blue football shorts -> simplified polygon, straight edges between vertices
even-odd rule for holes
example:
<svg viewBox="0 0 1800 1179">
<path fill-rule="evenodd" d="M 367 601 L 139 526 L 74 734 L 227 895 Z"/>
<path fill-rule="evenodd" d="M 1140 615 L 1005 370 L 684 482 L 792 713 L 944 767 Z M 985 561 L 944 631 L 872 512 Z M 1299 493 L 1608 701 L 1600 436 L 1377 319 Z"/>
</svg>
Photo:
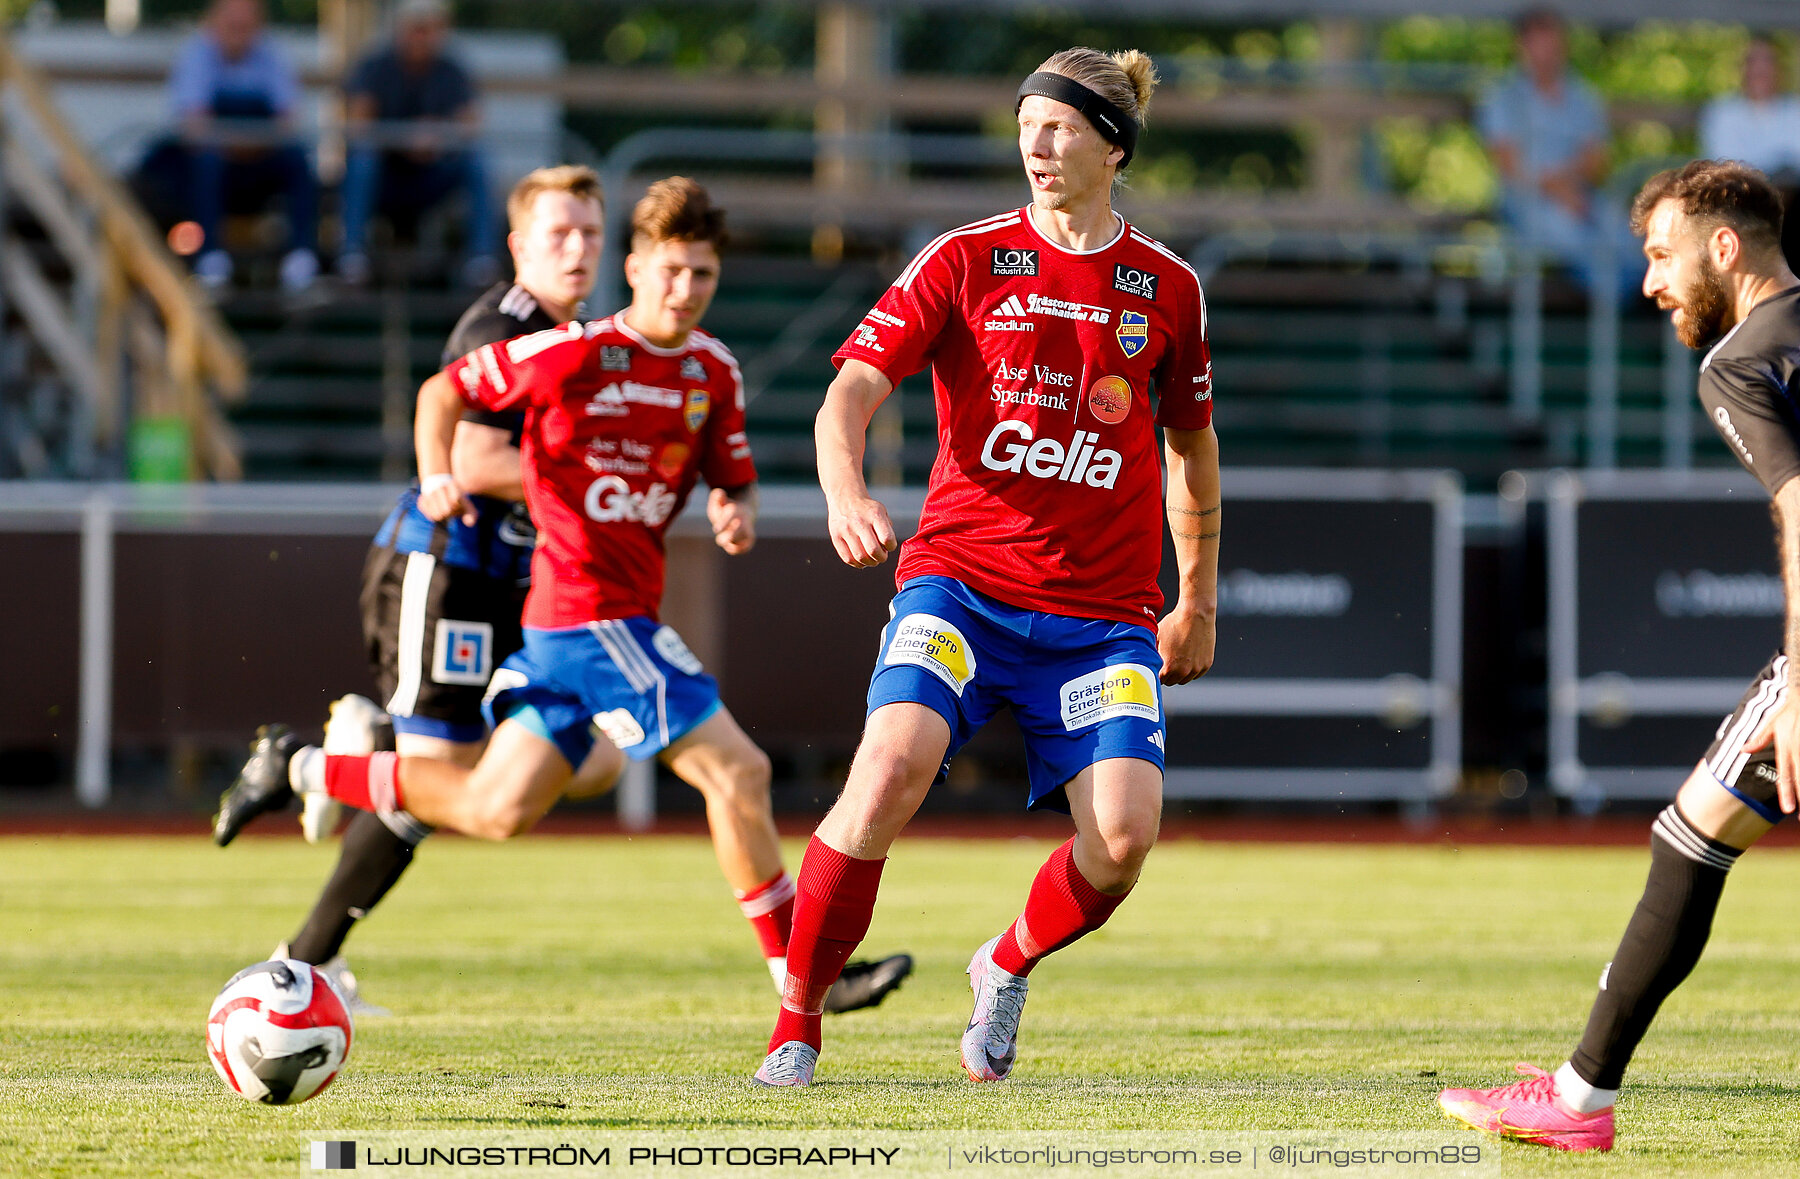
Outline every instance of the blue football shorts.
<svg viewBox="0 0 1800 1179">
<path fill-rule="evenodd" d="M 868 694 L 868 714 L 891 702 L 923 703 L 944 717 L 952 733 L 940 782 L 953 755 L 1004 705 L 1011 707 L 1026 742 L 1031 808 L 1069 809 L 1063 786 L 1089 765 L 1111 758 L 1138 758 L 1163 769 L 1165 733 L 1159 672 L 1161 665 L 1154 634 L 1143 625 L 1068 617 L 1002 604 L 949 577 L 931 575 L 910 579 L 894 598 Z"/>
<path fill-rule="evenodd" d="M 596 729 L 637 762 L 651 759 L 711 717 L 721 706 L 717 685 L 673 628 L 641 615 L 562 629 L 524 628 L 524 645 L 494 673 L 483 707 L 490 727 L 514 718 L 554 742 L 572 767 L 579 768 L 593 748 Z"/>
</svg>

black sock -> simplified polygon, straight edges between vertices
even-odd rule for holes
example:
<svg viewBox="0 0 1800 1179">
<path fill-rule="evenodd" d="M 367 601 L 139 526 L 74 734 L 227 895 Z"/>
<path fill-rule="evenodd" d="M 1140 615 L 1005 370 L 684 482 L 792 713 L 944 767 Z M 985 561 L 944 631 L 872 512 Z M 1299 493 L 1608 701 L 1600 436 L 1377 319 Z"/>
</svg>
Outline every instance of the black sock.
<svg viewBox="0 0 1800 1179">
<path fill-rule="evenodd" d="M 317 965 L 337 955 L 352 927 L 388 893 L 412 861 L 415 845 L 430 830 L 420 825 L 418 837 L 409 841 L 389 828 L 379 816 L 359 810 L 345 829 L 339 861 L 304 926 L 289 944 L 290 957 Z"/>
<path fill-rule="evenodd" d="M 1702 954 L 1728 871 L 1742 852 L 1701 835 L 1672 804 L 1657 817 L 1651 840 L 1652 862 L 1645 889 L 1613 959 L 1602 976 L 1602 984 L 1580 1044 L 1570 1059 L 1576 1074 L 1598 1089 L 1616 1090 L 1639 1042 L 1665 999 L 1688 976 Z"/>
</svg>

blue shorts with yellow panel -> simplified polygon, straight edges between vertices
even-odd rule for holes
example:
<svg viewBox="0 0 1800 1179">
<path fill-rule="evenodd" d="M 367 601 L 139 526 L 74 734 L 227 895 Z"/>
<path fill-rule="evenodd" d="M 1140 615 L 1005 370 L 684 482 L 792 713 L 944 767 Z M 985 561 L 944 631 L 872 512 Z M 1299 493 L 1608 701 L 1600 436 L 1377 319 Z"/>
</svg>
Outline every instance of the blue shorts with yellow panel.
<svg viewBox="0 0 1800 1179">
<path fill-rule="evenodd" d="M 910 579 L 894 598 L 868 694 L 868 714 L 890 703 L 909 702 L 927 705 L 946 719 L 951 735 L 944 766 L 1002 706 L 1010 706 L 1026 740 L 1031 808 L 1069 810 L 1063 786 L 1088 766 L 1112 758 L 1138 758 L 1163 769 L 1165 737 L 1156 638 L 1146 627 L 1129 623 L 1073 618 L 1007 605 L 979 593 L 954 578 L 932 575 Z"/>
</svg>

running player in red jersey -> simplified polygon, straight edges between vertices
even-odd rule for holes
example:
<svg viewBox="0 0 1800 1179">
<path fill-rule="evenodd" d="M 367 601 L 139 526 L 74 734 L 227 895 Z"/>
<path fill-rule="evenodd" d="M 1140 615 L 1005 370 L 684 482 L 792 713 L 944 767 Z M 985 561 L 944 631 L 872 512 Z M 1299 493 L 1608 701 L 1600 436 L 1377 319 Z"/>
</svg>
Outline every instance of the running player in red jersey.
<svg viewBox="0 0 1800 1179">
<path fill-rule="evenodd" d="M 706 511 L 718 545 L 730 555 L 745 553 L 755 542 L 756 474 L 744 431 L 744 389 L 736 361 L 722 343 L 697 327 L 717 288 L 724 218 L 697 183 L 679 176 L 655 184 L 633 214 L 633 250 L 625 266 L 634 301 L 623 313 L 589 324 L 574 323 L 478 348 L 428 380 L 420 389 L 415 434 L 420 474 L 419 508 L 434 521 L 476 514 L 451 472 L 452 438 L 466 406 L 493 411 L 524 410 L 521 474 L 525 498 L 540 535 L 523 620 L 524 645 L 493 674 L 484 705 L 494 732 L 474 768 L 390 752 L 342 756 L 300 744 L 284 726 L 264 726 L 237 781 L 222 799 L 214 837 L 223 845 L 254 816 L 284 806 L 294 795 L 323 793 L 352 807 L 500 840 L 526 832 L 561 796 L 586 797 L 610 788 L 629 758 L 661 760 L 704 795 L 720 866 L 758 935 L 778 986 L 782 983 L 794 884 L 783 868 L 769 798 L 770 763 L 722 706 L 716 685 L 674 630 L 657 620 L 664 585 L 664 534 L 700 477 L 710 484 Z M 837 1011 L 878 1002 L 911 970 L 910 958 L 900 955 L 862 967 L 833 1000 Z"/>
<path fill-rule="evenodd" d="M 835 357 L 841 366 L 817 418 L 816 439 L 832 543 L 852 567 L 880 565 L 897 544 L 892 522 L 861 476 L 865 434 L 873 412 L 901 378 L 932 363 L 940 445 L 918 531 L 901 552 L 893 610 L 870 687 L 865 732 L 842 794 L 813 837 L 802 865 L 781 1011 L 757 1080 L 770 1085 L 808 1085 L 818 1058 L 822 1001 L 841 966 L 868 929 L 885 855 L 953 754 L 1000 706 L 1010 706 L 1026 737 L 1032 804 L 1070 812 L 1076 833 L 1040 870 L 1016 922 L 977 950 L 968 968 L 976 1002 L 960 1051 L 970 1078 L 996 1081 L 1010 1074 L 1029 973 L 1041 959 L 1101 925 L 1132 888 L 1158 832 L 1164 732 L 1159 684 L 1187 683 L 1212 664 L 1220 503 L 1203 296 L 1192 269 L 1112 211 L 1111 186 L 1131 157 L 1156 76 L 1146 55 L 1073 49 L 1054 55 L 1019 88 L 1019 143 L 1033 203 L 939 237 L 907 267 Z M 1163 499 L 1155 426 L 1163 427 L 1168 516 L 1180 570 L 1180 600 L 1158 621 Z"/>
</svg>

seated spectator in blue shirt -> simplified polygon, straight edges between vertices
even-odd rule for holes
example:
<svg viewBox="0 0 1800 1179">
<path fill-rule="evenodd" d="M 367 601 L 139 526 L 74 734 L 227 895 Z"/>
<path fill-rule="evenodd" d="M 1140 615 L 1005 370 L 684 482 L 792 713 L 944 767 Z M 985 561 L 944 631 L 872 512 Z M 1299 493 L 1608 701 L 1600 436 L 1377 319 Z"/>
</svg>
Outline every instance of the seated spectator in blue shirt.
<svg viewBox="0 0 1800 1179">
<path fill-rule="evenodd" d="M 455 192 L 463 193 L 467 209 L 467 250 L 462 269 L 464 280 L 481 286 L 493 280 L 493 207 L 482 159 L 474 144 L 478 118 L 475 86 L 464 66 L 445 53 L 450 17 L 443 0 L 403 0 L 396 12 L 393 43 L 371 54 L 355 68 L 346 86 L 349 145 L 343 189 L 343 250 L 339 264 L 339 275 L 351 283 L 366 282 L 371 270 L 366 248 L 369 222 L 377 209 L 410 222 Z"/>
<path fill-rule="evenodd" d="M 262 0 L 214 0 L 201 30 L 184 44 L 171 69 L 169 87 L 173 109 L 189 153 L 189 211 L 204 233 L 204 246 L 194 270 L 208 286 L 220 287 L 230 282 L 234 263 L 224 247 L 222 225 L 226 210 L 258 210 L 277 192 L 284 198 L 289 236 L 280 271 L 283 288 L 294 292 L 309 286 L 319 269 L 315 252 L 317 200 L 316 185 L 304 148 L 291 137 L 300 94 L 296 75 L 265 35 Z"/>
<path fill-rule="evenodd" d="M 1534 8 L 1521 15 L 1514 24 L 1520 65 L 1485 94 L 1478 109 L 1478 127 L 1503 183 L 1502 213 L 1524 244 L 1570 267 L 1590 288 L 1597 271 L 1596 254 L 1602 247 L 1612 250 L 1615 282 L 1635 285 L 1643 266 L 1622 210 L 1602 207 L 1597 189 L 1606 172 L 1608 128 L 1603 103 L 1595 91 L 1568 69 L 1566 31 L 1562 18 L 1550 9 Z"/>
</svg>

